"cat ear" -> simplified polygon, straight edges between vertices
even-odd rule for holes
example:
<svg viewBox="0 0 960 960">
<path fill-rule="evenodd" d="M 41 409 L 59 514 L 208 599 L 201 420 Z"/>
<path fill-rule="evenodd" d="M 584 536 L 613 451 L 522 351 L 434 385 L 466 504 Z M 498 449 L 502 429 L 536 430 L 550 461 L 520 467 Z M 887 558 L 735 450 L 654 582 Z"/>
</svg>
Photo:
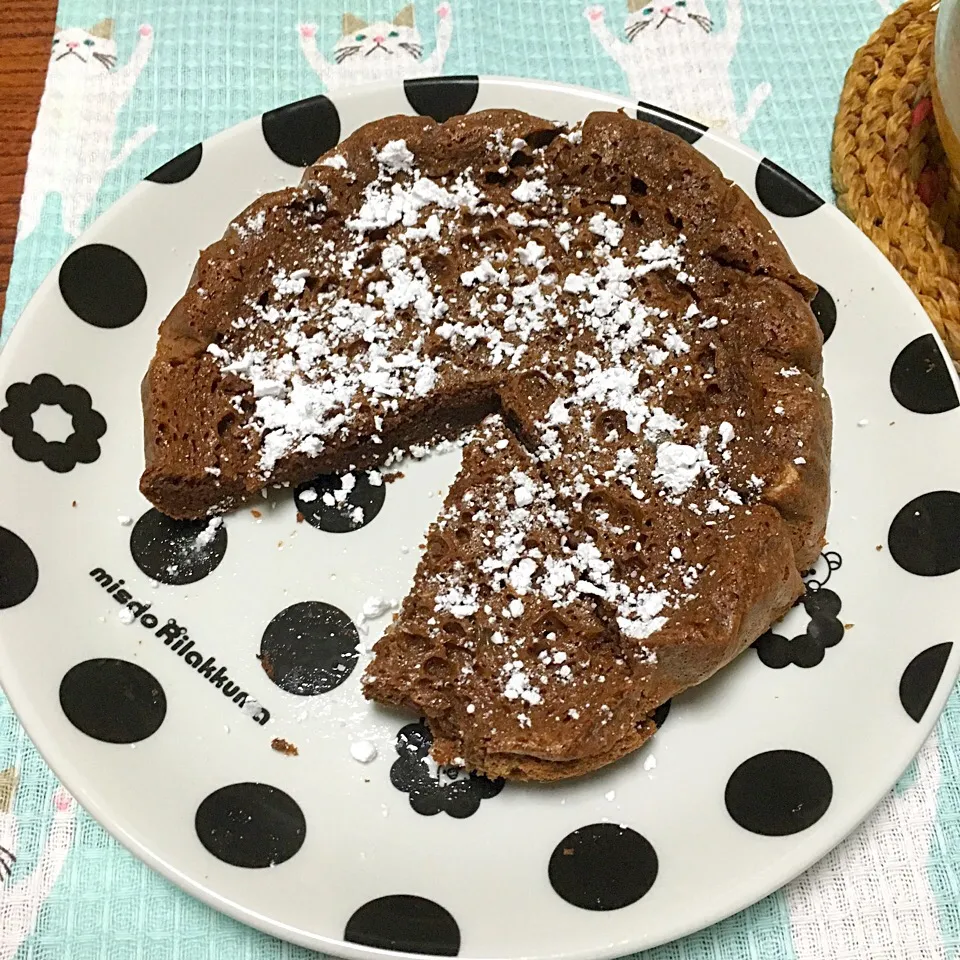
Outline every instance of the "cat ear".
<svg viewBox="0 0 960 960">
<path fill-rule="evenodd" d="M 409 28 L 414 28 L 414 8 L 413 4 L 409 4 L 398 12 L 393 21 L 394 25 Z"/>
<path fill-rule="evenodd" d="M 628 0 L 628 13 L 633 14 L 638 12 L 648 4 L 648 0 Z"/>
<path fill-rule="evenodd" d="M 367 22 L 351 13 L 344 13 L 342 23 L 342 35 L 345 36 L 352 34 L 368 26 Z"/>
<path fill-rule="evenodd" d="M 113 39 L 114 34 L 114 27 L 115 21 L 111 18 L 107 18 L 98 23 L 87 32 L 92 36 L 107 40 Z"/>
<path fill-rule="evenodd" d="M 13 805 L 13 800 L 19 778 L 17 772 L 12 766 L 0 772 L 0 813 L 8 813 Z"/>
</svg>

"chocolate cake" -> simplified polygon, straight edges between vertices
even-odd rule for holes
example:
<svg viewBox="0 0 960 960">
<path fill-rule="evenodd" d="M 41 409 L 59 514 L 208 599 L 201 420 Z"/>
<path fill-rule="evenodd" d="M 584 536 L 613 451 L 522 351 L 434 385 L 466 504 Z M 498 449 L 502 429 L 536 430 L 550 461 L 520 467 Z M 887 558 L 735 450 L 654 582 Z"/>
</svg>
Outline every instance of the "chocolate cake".
<svg viewBox="0 0 960 960">
<path fill-rule="evenodd" d="M 655 708 L 726 664 L 784 613 L 802 592 L 800 576 L 822 547 L 828 500 L 830 409 L 821 378 L 821 335 L 808 303 L 817 288 L 798 273 L 771 228 L 742 191 L 688 144 L 658 128 L 615 113 L 595 113 L 573 129 L 514 111 L 486 111 L 438 124 L 421 117 L 392 117 L 363 127 L 306 171 L 301 186 L 259 198 L 200 256 L 190 288 L 161 327 L 158 349 L 144 382 L 146 468 L 140 487 L 157 508 L 173 517 L 194 518 L 228 510 L 270 485 L 296 484 L 323 473 L 376 467 L 412 445 L 461 436 L 465 456 L 401 610 L 377 645 L 363 681 L 367 697 L 418 711 L 432 727 L 435 759 L 495 776 L 547 780 L 581 774 L 624 756 L 653 733 Z"/>
</svg>

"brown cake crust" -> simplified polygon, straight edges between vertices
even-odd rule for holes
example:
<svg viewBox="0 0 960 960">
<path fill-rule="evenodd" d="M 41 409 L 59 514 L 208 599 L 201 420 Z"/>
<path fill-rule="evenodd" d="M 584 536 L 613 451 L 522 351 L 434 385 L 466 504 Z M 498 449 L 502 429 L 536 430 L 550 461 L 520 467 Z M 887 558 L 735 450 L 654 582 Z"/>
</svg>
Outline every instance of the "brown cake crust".
<svg viewBox="0 0 960 960">
<path fill-rule="evenodd" d="M 616 113 L 594 113 L 573 131 L 516 111 L 486 111 L 438 124 L 420 117 L 392 117 L 362 127 L 305 173 L 301 186 L 262 197 L 236 219 L 222 239 L 202 252 L 188 290 L 161 326 L 158 348 L 143 383 L 146 465 L 140 489 L 162 512 L 190 519 L 229 509 L 269 486 L 301 483 L 321 473 L 380 466 L 393 451 L 440 437 L 454 437 L 493 414 L 475 434 L 400 613 L 378 644 L 364 683 L 367 697 L 421 712 L 435 736 L 434 757 L 493 775 L 545 781 L 589 772 L 635 749 L 653 733 L 655 707 L 724 666 L 782 615 L 803 591 L 800 577 L 822 548 L 829 496 L 830 404 L 822 386 L 821 335 L 808 303 L 816 287 L 798 273 L 764 217 L 709 160 L 667 132 Z M 506 530 L 522 528 L 527 555 L 512 555 L 510 571 L 490 566 Z M 536 496 L 518 511 L 515 479 L 521 474 Z M 579 678 L 546 681 L 578 656 Z M 480 606 L 449 601 L 464 591 L 484 595 Z M 550 657 L 543 685 L 534 679 L 543 655 Z"/>
<path fill-rule="evenodd" d="M 402 609 L 375 648 L 376 657 L 364 676 L 365 693 L 374 700 L 414 710 L 426 717 L 435 738 L 433 756 L 440 764 L 465 764 L 490 776 L 530 780 L 555 780 L 590 772 L 636 749 L 655 732 L 654 708 L 719 670 L 788 609 L 802 590 L 788 530 L 777 512 L 764 504 L 715 528 L 712 555 L 702 552 L 703 576 L 711 579 L 710 590 L 685 606 L 682 614 L 640 643 L 622 635 L 614 612 L 594 594 L 562 590 L 549 599 L 536 580 L 522 592 L 497 589 L 502 570 L 491 564 L 501 537 L 521 533 L 524 551 L 559 563 L 570 562 L 578 546 L 593 541 L 580 519 L 557 508 L 558 495 L 536 461 L 498 418 L 491 418 L 465 449 L 463 466 L 438 519 L 428 533 L 424 555 Z M 526 514 L 515 506 L 514 494 L 520 473 L 531 480 L 535 509 Z M 507 616 L 503 609 L 509 598 L 522 598 L 523 611 Z M 474 609 L 450 610 L 451 593 Z M 725 536 L 731 546 L 716 550 Z"/>
</svg>

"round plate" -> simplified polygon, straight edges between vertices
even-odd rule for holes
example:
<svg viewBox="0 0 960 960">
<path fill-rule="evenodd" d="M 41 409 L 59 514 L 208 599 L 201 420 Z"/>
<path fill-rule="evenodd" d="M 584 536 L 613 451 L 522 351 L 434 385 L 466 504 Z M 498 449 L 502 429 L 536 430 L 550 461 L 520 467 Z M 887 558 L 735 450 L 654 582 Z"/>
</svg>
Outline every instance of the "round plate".
<svg viewBox="0 0 960 960">
<path fill-rule="evenodd" d="M 959 402 L 954 375 L 919 305 L 877 250 L 843 217 L 771 162 L 683 120 L 617 97 L 543 82 L 469 77 L 380 85 L 301 102 L 240 125 L 168 163 L 97 222 L 38 290 L 0 361 L 0 678 L 30 737 L 81 804 L 137 856 L 210 905 L 282 938 L 347 957 L 370 957 L 374 948 L 474 957 L 581 958 L 623 955 L 690 933 L 756 901 L 819 859 L 858 824 L 896 780 L 930 731 L 960 666 L 960 650 L 951 642 L 960 542 Z M 658 734 L 642 750 L 591 777 L 546 787 L 454 779 L 427 764 L 425 731 L 416 720 L 367 706 L 358 689 L 367 649 L 389 617 L 364 618 L 368 597 L 401 598 L 416 564 L 417 548 L 458 465 L 456 451 L 404 464 L 402 480 L 378 488 L 357 484 L 346 510 L 286 489 L 229 516 L 208 543 L 197 545 L 199 527 L 163 521 L 137 491 L 142 464 L 139 384 L 155 346 L 157 326 L 186 287 L 198 249 L 220 237 L 228 220 L 260 193 L 298 182 L 302 167 L 364 122 L 395 112 L 447 115 L 506 106 L 573 122 L 595 109 L 624 109 L 674 129 L 721 166 L 764 210 L 801 270 L 821 285 L 814 307 L 826 335 L 824 376 L 836 411 L 828 551 L 808 578 L 807 595 L 782 624 L 710 681 L 676 699 Z M 378 750 L 367 764 L 351 755 L 362 740 Z"/>
</svg>

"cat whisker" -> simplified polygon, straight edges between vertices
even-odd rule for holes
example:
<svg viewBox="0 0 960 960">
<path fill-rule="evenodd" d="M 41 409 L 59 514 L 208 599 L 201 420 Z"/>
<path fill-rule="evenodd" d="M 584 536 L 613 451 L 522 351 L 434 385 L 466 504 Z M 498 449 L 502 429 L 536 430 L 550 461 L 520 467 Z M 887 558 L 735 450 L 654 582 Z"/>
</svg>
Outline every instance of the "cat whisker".
<svg viewBox="0 0 960 960">
<path fill-rule="evenodd" d="M 703 29 L 707 33 L 712 32 L 713 22 L 710 17 L 700 14 L 690 14 L 690 19 Z"/>
<path fill-rule="evenodd" d="M 345 59 L 358 53 L 360 49 L 359 44 L 347 47 L 339 48 L 335 53 L 335 61 L 339 64 Z"/>
<path fill-rule="evenodd" d="M 13 866 L 16 862 L 16 856 L 10 851 L 0 846 L 0 879 L 12 877 Z"/>
<path fill-rule="evenodd" d="M 116 63 L 116 57 L 112 56 L 112 55 L 95 52 L 92 57 L 98 61 L 108 70 L 113 68 Z"/>
<path fill-rule="evenodd" d="M 422 55 L 422 47 L 416 44 L 405 42 L 403 42 L 398 45 L 416 59 L 420 59 Z"/>
<path fill-rule="evenodd" d="M 650 25 L 651 21 L 647 20 L 632 23 L 626 30 L 626 35 L 629 41 L 632 41 L 636 36 Z"/>
</svg>

